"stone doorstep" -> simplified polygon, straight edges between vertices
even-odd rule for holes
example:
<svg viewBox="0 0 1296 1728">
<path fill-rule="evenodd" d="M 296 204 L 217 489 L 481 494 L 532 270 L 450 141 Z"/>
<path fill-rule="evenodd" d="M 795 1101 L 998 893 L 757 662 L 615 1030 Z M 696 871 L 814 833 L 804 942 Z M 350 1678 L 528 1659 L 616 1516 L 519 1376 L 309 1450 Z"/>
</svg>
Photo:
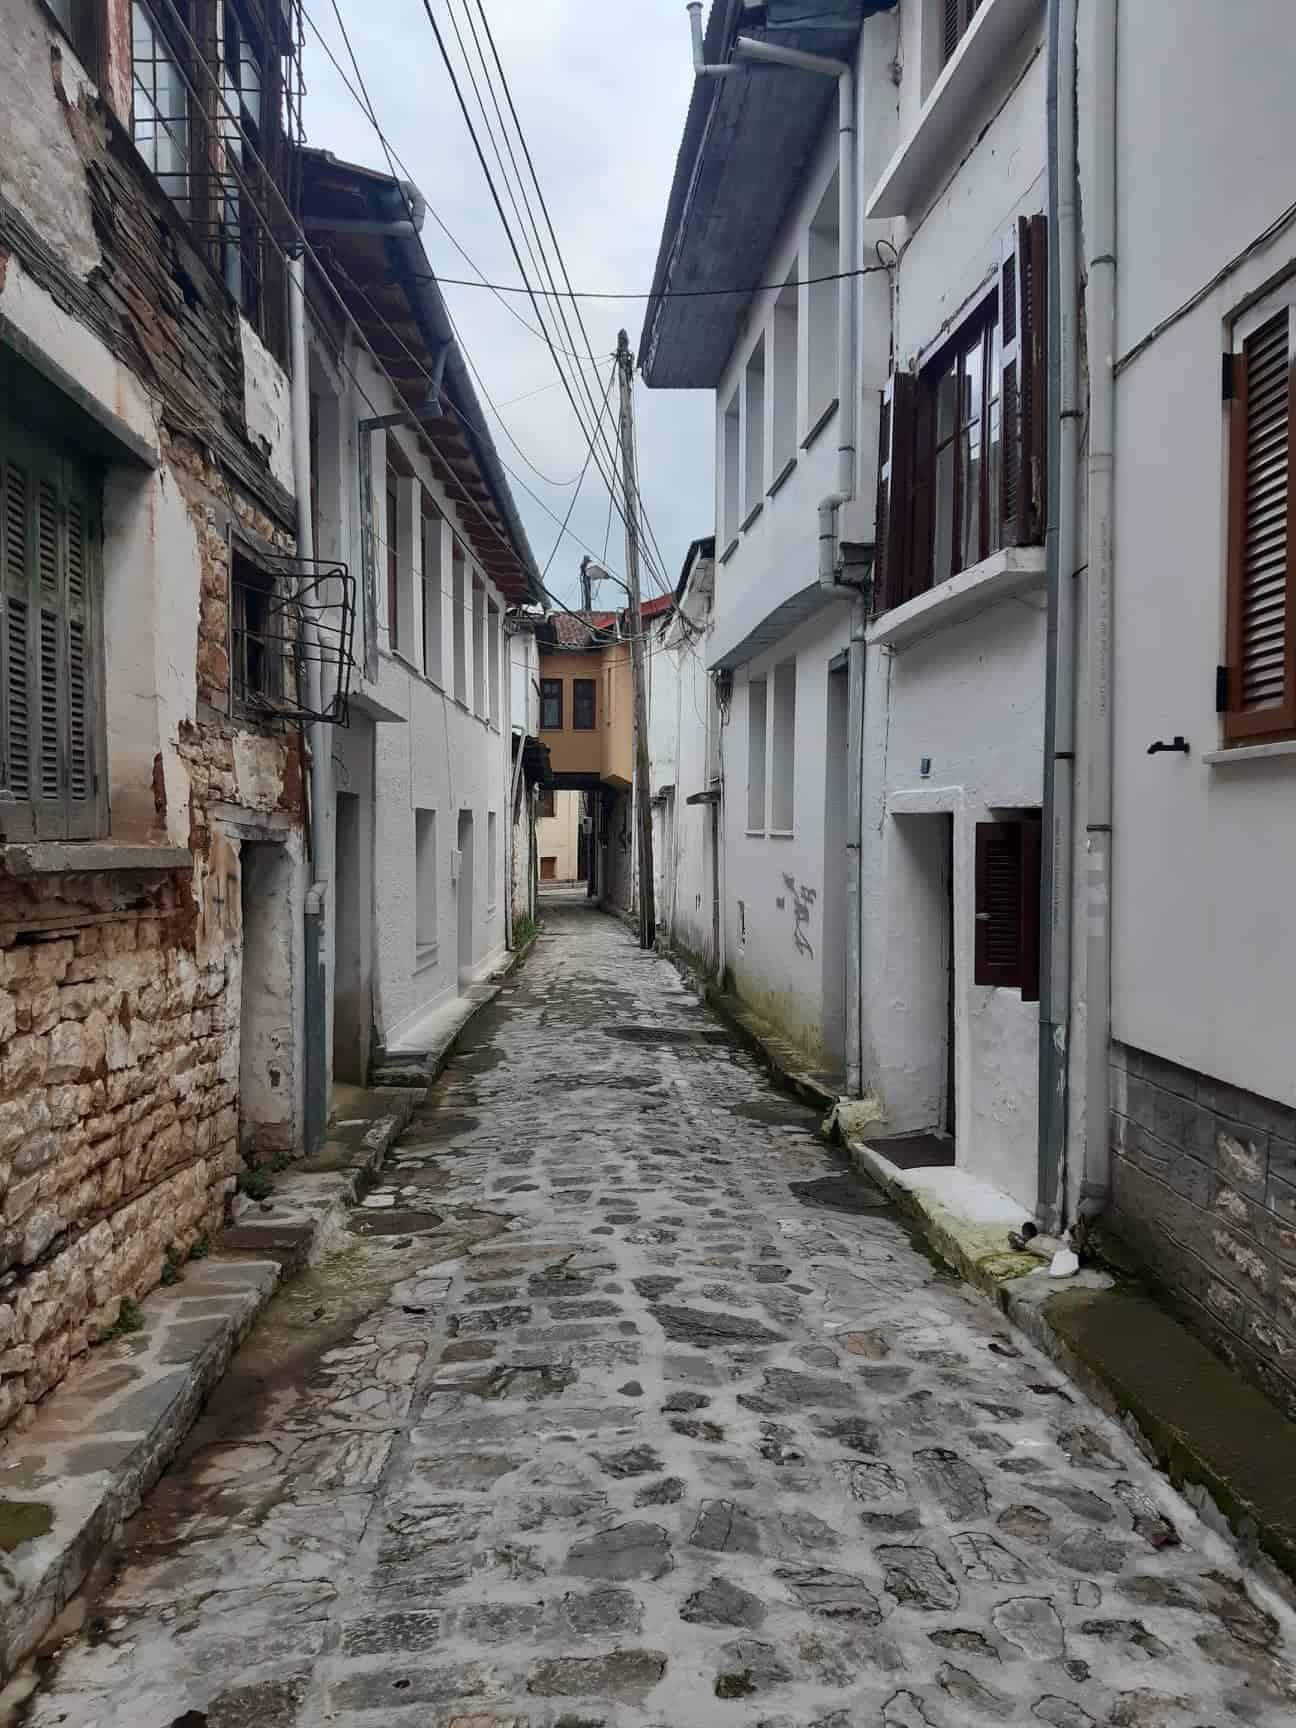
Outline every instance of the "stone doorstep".
<svg viewBox="0 0 1296 1728">
<path fill-rule="evenodd" d="M 381 1050 L 371 1063 L 370 1085 L 385 1092 L 405 1088 L 425 1088 L 433 1083 L 445 1068 L 462 1034 L 479 1012 L 497 997 L 502 986 L 526 960 L 539 935 L 538 927 L 522 947 L 509 951 L 506 958 L 490 978 L 473 984 L 457 1004 L 455 1013 L 446 1012 L 445 1024 L 425 1048 L 405 1050 Z"/>
<path fill-rule="evenodd" d="M 853 1163 L 886 1191 L 919 1228 L 940 1257 L 999 1308 L 1094 1403 L 1125 1426 L 1134 1425 L 1145 1453 L 1188 1498 L 1226 1525 L 1253 1565 L 1259 1553 L 1296 1582 L 1296 1478 L 1289 1463 L 1296 1454 L 1296 1425 L 1165 1310 L 1139 1291 L 1120 1287 L 1108 1273 L 1086 1269 L 1066 1281 L 1052 1280 L 1036 1256 L 1018 1254 L 1004 1246 L 1009 1217 L 1021 1215 L 1005 1198 L 1004 1220 L 987 1221 L 953 1205 L 941 1171 L 902 1171 L 861 1140 L 844 1142 Z M 1291 1583 L 1272 1576 L 1270 1581 L 1290 1597 Z M 1211 1506 L 1200 1506 L 1203 1489 Z"/>
<path fill-rule="evenodd" d="M 7 1577 L 0 1574 L 0 1685 L 36 1649 L 175 1455 L 238 1347 L 281 1283 L 325 1252 L 425 1093 L 423 1089 L 366 1094 L 357 1111 L 373 1121 L 354 1141 L 325 1143 L 340 1155 L 322 1168 L 291 1167 L 279 1176 L 268 1214 L 246 1205 L 209 1258 L 189 1263 L 179 1284 L 155 1289 L 142 1303 L 143 1330 L 94 1350 L 41 1402 L 31 1426 L 0 1443 L 0 1537 L 3 1533 L 4 1502 L 34 1506 L 37 1521 L 49 1515 L 49 1529 L 4 1554 Z"/>
</svg>

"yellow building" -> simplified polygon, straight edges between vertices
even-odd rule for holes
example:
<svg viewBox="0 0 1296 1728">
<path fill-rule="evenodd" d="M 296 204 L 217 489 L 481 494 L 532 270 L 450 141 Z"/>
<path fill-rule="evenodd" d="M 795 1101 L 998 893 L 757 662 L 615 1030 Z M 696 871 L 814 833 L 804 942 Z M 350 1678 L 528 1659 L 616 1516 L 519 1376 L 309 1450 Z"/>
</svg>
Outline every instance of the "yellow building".
<svg viewBox="0 0 1296 1728">
<path fill-rule="evenodd" d="M 556 789 L 594 792 L 606 787 L 624 793 L 632 784 L 634 747 L 632 679 L 629 642 L 619 638 L 617 614 L 592 612 L 583 614 L 559 613 L 546 622 L 539 641 L 540 706 L 540 737 L 548 751 Z"/>
</svg>

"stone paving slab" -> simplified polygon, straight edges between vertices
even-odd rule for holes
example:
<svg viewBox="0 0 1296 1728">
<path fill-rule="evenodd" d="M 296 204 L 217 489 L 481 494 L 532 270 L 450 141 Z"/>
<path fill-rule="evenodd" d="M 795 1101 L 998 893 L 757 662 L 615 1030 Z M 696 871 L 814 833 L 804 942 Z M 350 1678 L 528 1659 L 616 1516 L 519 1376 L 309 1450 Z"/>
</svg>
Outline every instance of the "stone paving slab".
<svg viewBox="0 0 1296 1728">
<path fill-rule="evenodd" d="M 775 1096 L 750 1055 L 720 1040 L 663 960 L 641 956 L 619 924 L 575 907 L 554 911 L 527 972 L 502 991 L 396 1147 L 372 1197 L 397 1201 L 410 1180 L 444 1181 L 427 1234 L 361 1238 L 313 1272 L 328 1311 L 315 1341 L 291 1289 L 266 1314 L 183 1454 L 124 1533 L 119 1571 L 27 1702 L 26 1728 L 668 1728 L 957 1728 L 979 1722 L 1081 1728 L 1277 1728 L 1296 1716 L 1296 1620 L 1148 1465 L 1133 1442 L 999 1315 L 931 1258 L 874 1188 L 858 1187 L 818 1136 L 816 1115 Z"/>
<path fill-rule="evenodd" d="M 366 1108 L 354 1134 L 338 1137 L 343 1152 L 330 1175 L 296 1167 L 282 1174 L 265 1209 L 243 1202 L 238 1221 L 223 1233 L 211 1257 L 187 1264 L 181 1282 L 156 1289 L 142 1304 L 143 1329 L 96 1348 L 40 1406 L 30 1427 L 7 1436 L 0 1457 L 0 1517 L 28 1519 L 32 1535 L 0 1552 L 0 1679 L 5 1677 L 40 1643 L 175 1454 L 239 1345 L 282 1281 L 336 1244 L 348 1209 L 424 1094 L 386 1095 Z"/>
</svg>

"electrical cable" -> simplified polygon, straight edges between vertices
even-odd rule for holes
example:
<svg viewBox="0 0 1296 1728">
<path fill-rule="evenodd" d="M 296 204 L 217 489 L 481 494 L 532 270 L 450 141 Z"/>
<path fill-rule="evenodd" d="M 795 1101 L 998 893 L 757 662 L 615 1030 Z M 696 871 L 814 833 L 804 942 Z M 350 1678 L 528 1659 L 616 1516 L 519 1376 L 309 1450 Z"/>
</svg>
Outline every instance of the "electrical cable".
<svg viewBox="0 0 1296 1728">
<path fill-rule="evenodd" d="M 567 290 L 571 292 L 571 281 L 548 206 L 518 114 L 507 75 L 504 70 L 486 12 L 484 0 L 475 0 L 480 15 L 509 109 L 536 191 L 551 243 Z M 582 337 L 588 347 L 593 347 L 578 303 L 573 300 L 573 307 Z M 659 565 L 657 574 L 662 588 L 669 591 L 670 584 L 663 560 Z M 657 551 L 656 537 L 646 522 L 640 498 L 638 502 L 639 517 L 649 527 L 653 548 Z M 571 341 L 570 328 L 563 317 L 564 326 Z M 645 562 L 651 570 L 652 559 L 646 556 Z M 466 10 L 470 0 L 462 0 Z M 550 275 L 550 285 L 555 286 Z"/>
<path fill-rule="evenodd" d="M 530 284 L 516 239 L 508 222 L 501 199 L 474 124 L 462 86 L 429 0 L 423 0 L 423 6 L 452 86 L 471 141 L 520 275 L 530 291 Z M 564 389 L 578 423 L 588 437 L 589 430 L 565 373 L 558 359 L 536 296 L 531 292 L 531 303 L 554 360 L 555 368 L 564 382 Z M 607 485 L 612 486 L 596 454 L 595 461 Z"/>
<path fill-rule="evenodd" d="M 599 290 L 549 290 L 538 288 L 532 290 L 540 297 L 576 301 L 585 300 L 616 301 L 639 300 L 673 300 L 730 297 L 747 297 L 766 292 L 780 292 L 790 284 L 785 281 L 718 288 L 619 291 Z M 844 271 L 802 278 L 804 285 L 809 286 L 865 277 L 889 270 L 894 266 L 881 262 Z M 527 294 L 530 290 L 524 285 L 458 278 L 437 274 L 435 280 L 442 284 L 490 290 L 497 294 Z"/>
<path fill-rule="evenodd" d="M 175 0 L 164 0 L 178 31 L 203 72 L 225 114 L 265 181 L 304 253 L 314 265 L 319 279 L 328 290 L 343 318 L 354 331 L 378 372 L 386 379 L 395 401 L 404 401 L 403 394 L 336 285 L 329 276 L 277 182 L 273 179 L 238 115 L 231 106 L 211 65 L 203 58 Z M 518 557 L 518 547 L 470 494 L 464 482 L 442 456 L 442 465 L 470 508 L 475 510 L 488 530 L 512 556 Z M 265 209 L 231 155 L 230 166 L 241 190 L 263 225 L 267 239 L 286 266 L 290 261 L 288 253 L 276 236 Z M 344 355 L 337 358 L 369 408 L 376 413 L 378 406 Z M 191 97 L 201 106 L 203 100 L 185 65 L 178 63 L 177 70 Z M 581 616 L 537 578 L 539 590 L 562 610 L 573 616 Z M 501 465 L 555 521 L 560 520 L 501 459 Z M 452 401 L 446 403 L 472 434 L 475 430 Z M 310 307 L 318 322 L 324 323 L 318 307 Z"/>
<path fill-rule="evenodd" d="M 490 287 L 506 311 L 531 335 L 543 343 L 545 339 L 541 332 L 528 323 L 516 309 L 501 297 L 503 292 L 489 284 L 485 275 L 432 205 L 427 204 L 428 212 L 454 248 L 476 274 L 476 279 L 444 278 L 430 272 L 427 277 L 414 277 L 413 280 L 431 280 L 457 286 Z M 348 93 L 381 133 L 366 92 L 364 101 L 348 77 L 332 48 L 304 4 L 301 8 L 303 17 Z M 566 357 L 582 365 L 601 365 L 603 357 L 587 354 L 570 353 Z M 413 181 L 413 177 L 392 146 L 392 153 L 407 179 Z M 355 56 L 351 53 L 352 64 L 359 78 L 359 71 Z"/>
</svg>

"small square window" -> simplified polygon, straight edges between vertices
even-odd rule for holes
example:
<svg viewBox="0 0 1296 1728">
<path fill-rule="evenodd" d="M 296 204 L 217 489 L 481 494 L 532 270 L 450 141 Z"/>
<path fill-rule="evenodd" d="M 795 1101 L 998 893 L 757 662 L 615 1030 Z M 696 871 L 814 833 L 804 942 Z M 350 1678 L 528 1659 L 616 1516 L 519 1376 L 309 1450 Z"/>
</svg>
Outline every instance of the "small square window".
<svg viewBox="0 0 1296 1728">
<path fill-rule="evenodd" d="M 248 557 L 235 550 L 232 569 L 231 672 L 234 699 L 248 707 L 276 709 L 284 696 L 285 657 L 291 653 L 292 644 L 286 633 L 287 614 L 279 600 L 275 579 L 270 573 L 257 567 Z"/>
</svg>

